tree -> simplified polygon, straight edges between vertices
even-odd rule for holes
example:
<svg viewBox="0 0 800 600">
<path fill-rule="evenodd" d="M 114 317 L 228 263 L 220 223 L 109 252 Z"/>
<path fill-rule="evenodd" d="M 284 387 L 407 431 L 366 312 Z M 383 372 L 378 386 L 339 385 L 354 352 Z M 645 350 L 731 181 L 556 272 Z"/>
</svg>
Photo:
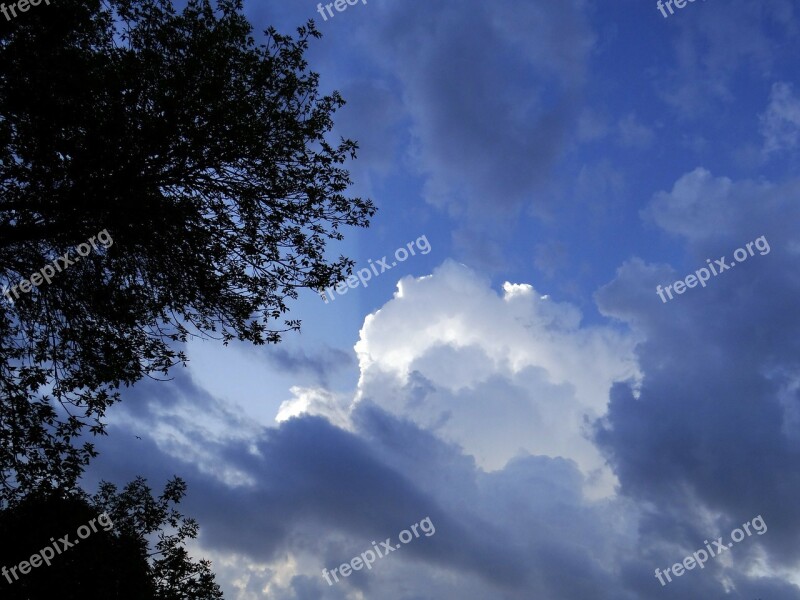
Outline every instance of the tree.
<svg viewBox="0 0 800 600">
<path fill-rule="evenodd" d="M 0 512 L 0 538 L 15 542 L 0 544 L 0 596 L 8 600 L 33 600 L 55 598 L 69 600 L 218 600 L 223 597 L 206 560 L 193 561 L 186 550 L 184 541 L 197 537 L 198 525 L 175 509 L 186 492 L 185 482 L 177 478 L 167 483 L 162 496 L 154 498 L 144 479 L 137 478 L 120 493 L 110 483 L 102 483 L 99 492 L 93 498 L 83 493 L 33 493 Z M 148 539 L 156 534 L 158 539 L 152 552 Z M 21 570 L 17 567 L 23 560 L 32 565 Z"/>
<path fill-rule="evenodd" d="M 343 164 L 356 156 L 357 143 L 347 139 L 331 144 L 332 114 L 345 103 L 337 92 L 320 97 L 317 74 L 308 71 L 304 55 L 310 39 L 320 37 L 312 21 L 298 29 L 297 39 L 266 29 L 266 44 L 256 45 L 240 0 L 191 0 L 180 13 L 166 0 L 59 0 L 19 15 L 0 32 L 0 283 L 4 285 L 0 317 L 0 502 L 37 486 L 70 487 L 94 453 L 91 443 L 79 445 L 81 433 L 103 434 L 103 412 L 119 398 L 119 390 L 148 375 L 163 374 L 186 359 L 178 346 L 194 335 L 257 343 L 279 343 L 282 333 L 300 328 L 300 321 L 288 318 L 289 303 L 302 288 L 320 290 L 352 274 L 353 260 L 325 258 L 328 241 L 343 239 L 343 226 L 367 227 L 376 209 L 370 200 L 344 196 L 352 181 Z M 88 243 L 103 232 L 110 244 Z M 25 278 L 33 283 L 10 290 Z"/>
</svg>

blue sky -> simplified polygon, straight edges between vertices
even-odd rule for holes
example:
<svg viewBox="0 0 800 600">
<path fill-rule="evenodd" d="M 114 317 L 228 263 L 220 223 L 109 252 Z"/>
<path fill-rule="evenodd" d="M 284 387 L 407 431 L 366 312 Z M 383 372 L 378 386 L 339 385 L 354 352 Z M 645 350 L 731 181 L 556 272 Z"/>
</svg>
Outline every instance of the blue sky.
<svg viewBox="0 0 800 600">
<path fill-rule="evenodd" d="M 431 247 L 327 304 L 310 291 L 291 306 L 291 317 L 303 319 L 302 332 L 269 349 L 194 340 L 186 348 L 191 363 L 166 383 L 143 382 L 125 393 L 87 480 L 108 479 L 122 483 L 141 473 L 156 488 L 175 472 L 190 483 L 186 510 L 201 522 L 197 554 L 210 557 L 228 598 L 289 600 L 382 598 L 503 599 L 800 598 L 797 543 L 800 441 L 798 314 L 800 92 L 797 5 L 790 0 L 711 0 L 689 4 L 665 19 L 651 0 L 499 0 L 367 0 L 322 21 L 313 2 L 245 2 L 245 11 L 257 31 L 272 25 L 287 34 L 312 17 L 323 35 L 307 53 L 324 93 L 338 89 L 349 103 L 336 114 L 334 134 L 359 141 L 351 194 L 371 197 L 380 209 L 368 230 L 350 230 L 330 255 L 348 254 L 360 269 L 425 235 Z M 320 574 L 429 515 L 438 531 L 330 587 Z M 653 574 L 760 514 L 769 533 L 748 537 L 728 553 L 662 587 Z M 665 304 L 655 292 L 762 235 L 771 247 Z"/>
</svg>

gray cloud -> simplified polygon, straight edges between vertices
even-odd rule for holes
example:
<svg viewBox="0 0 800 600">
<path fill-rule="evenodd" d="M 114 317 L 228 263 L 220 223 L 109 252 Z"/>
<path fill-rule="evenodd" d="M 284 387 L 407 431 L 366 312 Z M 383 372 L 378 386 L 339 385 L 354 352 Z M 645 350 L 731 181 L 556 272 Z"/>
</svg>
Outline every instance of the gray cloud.
<svg viewBox="0 0 800 600">
<path fill-rule="evenodd" d="M 317 348 L 311 353 L 299 348 L 281 345 L 282 346 L 272 346 L 263 350 L 263 355 L 271 364 L 292 374 L 311 374 L 318 384 L 327 385 L 330 376 L 338 371 L 355 365 L 355 358 L 352 354 L 338 349 L 325 346 Z"/>
<path fill-rule="evenodd" d="M 455 213 L 465 211 L 475 224 L 501 215 L 510 216 L 531 199 L 531 193 L 539 186 L 563 147 L 565 134 L 577 113 L 586 68 L 585 61 L 593 40 L 582 12 L 583 1 L 572 0 L 558 4 L 525 2 L 495 3 L 450 0 L 434 4 L 417 2 L 379 6 L 382 19 L 371 42 L 377 57 L 401 79 L 406 110 L 412 119 L 412 133 L 416 141 L 415 161 L 426 178 L 426 199 Z M 436 23 L 436 36 L 431 36 L 431 24 Z M 415 18 L 423 10 L 426 19 Z"/>
<path fill-rule="evenodd" d="M 742 69 L 759 78 L 767 76 L 772 72 L 779 56 L 776 48 L 781 41 L 787 41 L 797 35 L 795 4 L 790 0 L 764 0 L 760 2 L 745 0 L 729 0 L 722 8 L 710 2 L 694 6 L 690 16 L 684 13 L 671 18 L 678 29 L 672 45 L 672 54 L 662 69 L 665 74 L 654 80 L 663 100 L 672 107 L 681 118 L 688 120 L 707 117 L 722 104 L 729 104 L 739 99 L 734 90 L 734 76 Z"/>
<path fill-rule="evenodd" d="M 796 229 L 796 181 L 781 186 L 714 179 L 707 173 L 693 172 L 714 195 L 699 194 L 696 185 L 677 185 L 670 194 L 658 194 L 648 214 L 658 214 L 657 221 L 687 240 L 688 264 L 702 266 L 708 257 L 730 256 L 735 249 L 764 234 L 772 247 L 769 254 L 755 256 L 710 280 L 706 288 L 697 287 L 663 305 L 655 292 L 655 285 L 670 283 L 693 271 L 692 267 L 677 270 L 633 260 L 621 267 L 615 279 L 596 294 L 603 313 L 626 321 L 645 336 L 637 351 L 645 376 L 638 394 L 622 383 L 613 388 L 607 417 L 597 425 L 596 440 L 605 451 L 620 480 L 623 493 L 651 511 L 642 522 L 643 543 L 642 552 L 664 567 L 686 555 L 679 548 L 699 548 L 703 540 L 722 535 L 760 513 L 770 527 L 765 536 L 739 544 L 731 555 L 739 567 L 766 550 L 770 567 L 791 566 L 800 556 L 794 540 L 800 531 L 800 517 L 793 500 L 800 491 L 800 478 L 793 466 L 800 456 L 800 439 L 795 430 L 800 376 L 797 302 L 800 282 L 795 276 L 800 246 Z M 800 590 L 777 580 L 748 578 L 741 569 L 724 572 L 735 580 L 737 598 L 800 598 Z M 722 565 L 716 563 L 701 576 L 693 573 L 691 593 L 700 597 L 723 597 L 710 583 L 709 572 L 718 575 Z M 723 229 L 704 215 L 725 214 Z M 720 514 L 712 530 L 708 514 Z"/>
<path fill-rule="evenodd" d="M 112 443 L 102 442 L 101 455 L 91 472 L 90 481 L 103 477 L 122 483 L 139 473 L 149 477 L 154 488 L 175 472 L 187 480 L 190 490 L 183 509 L 200 520 L 202 553 L 244 556 L 257 563 L 274 564 L 288 553 L 315 557 L 311 573 L 296 574 L 285 587 L 272 583 L 280 598 L 347 598 L 343 590 L 360 589 L 368 597 L 407 598 L 398 587 L 422 597 L 434 591 L 437 598 L 470 599 L 493 597 L 521 600 L 533 593 L 550 597 L 583 599 L 592 588 L 596 598 L 635 598 L 616 589 L 607 570 L 608 554 L 621 552 L 620 533 L 609 526 L 622 515 L 622 506 L 590 506 L 582 498 L 582 476 L 572 461 L 521 455 L 500 472 L 484 473 L 458 448 L 365 402 L 354 413 L 355 431 L 346 432 L 317 417 L 294 418 L 249 440 L 195 439 L 224 465 L 252 476 L 254 482 L 233 485 L 198 465 L 166 453 L 150 440 L 137 441 L 128 434 L 138 423 L 116 424 L 111 431 Z M 316 575 L 323 566 L 332 568 L 369 548 L 372 541 L 392 536 L 428 515 L 436 526 L 436 535 L 418 539 L 377 563 L 371 572 L 359 572 L 331 589 Z M 275 565 L 245 587 L 254 591 L 275 576 Z M 224 567 L 217 570 L 225 577 L 241 579 L 241 572 Z M 156 394 L 144 401 L 158 405 Z M 155 418 L 155 412 L 143 411 L 147 418 Z"/>
</svg>

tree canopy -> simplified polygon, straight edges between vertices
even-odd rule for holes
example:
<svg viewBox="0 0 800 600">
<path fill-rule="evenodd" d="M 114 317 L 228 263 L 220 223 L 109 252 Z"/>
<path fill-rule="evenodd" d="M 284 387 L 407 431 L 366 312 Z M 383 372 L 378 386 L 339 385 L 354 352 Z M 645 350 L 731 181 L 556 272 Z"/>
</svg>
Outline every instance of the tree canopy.
<svg viewBox="0 0 800 600">
<path fill-rule="evenodd" d="M 294 38 L 267 28 L 265 44 L 256 44 L 240 0 L 192 0 L 179 12 L 167 0 L 60 0 L 21 15 L 0 29 L 0 284 L 18 291 L 0 300 L 0 503 L 36 486 L 70 487 L 95 451 L 82 432 L 102 433 L 104 410 L 119 398 L 119 390 L 147 375 L 163 373 L 185 360 L 179 345 L 194 334 L 261 344 L 279 342 L 282 333 L 300 328 L 300 320 L 288 318 L 289 302 L 304 288 L 318 290 L 342 280 L 352 272 L 353 260 L 326 252 L 330 240 L 341 240 L 344 226 L 367 227 L 376 209 L 370 200 L 345 195 L 352 182 L 344 164 L 355 157 L 357 145 L 350 139 L 329 140 L 333 113 L 345 103 L 337 92 L 320 95 L 317 74 L 308 70 L 304 55 L 310 39 L 320 37 L 311 21 Z M 104 231 L 114 244 L 96 245 L 79 258 L 80 246 Z M 39 285 L 33 276 L 52 263 L 62 268 Z"/>
<path fill-rule="evenodd" d="M 177 478 L 169 482 L 160 496 L 154 498 L 144 479 L 138 478 L 119 492 L 113 484 L 103 483 L 95 496 L 89 496 L 84 493 L 34 492 L 0 512 L 0 538 L 7 542 L 0 545 L 0 597 L 9 600 L 23 600 L 53 598 L 71 600 L 220 600 L 222 595 L 207 560 L 191 560 L 185 547 L 186 540 L 197 537 L 198 529 L 195 521 L 184 516 L 176 508 L 185 493 L 186 487 L 183 481 Z M 158 538 L 151 553 L 149 539 L 153 537 Z M 17 567 L 24 561 L 30 566 Z"/>
</svg>

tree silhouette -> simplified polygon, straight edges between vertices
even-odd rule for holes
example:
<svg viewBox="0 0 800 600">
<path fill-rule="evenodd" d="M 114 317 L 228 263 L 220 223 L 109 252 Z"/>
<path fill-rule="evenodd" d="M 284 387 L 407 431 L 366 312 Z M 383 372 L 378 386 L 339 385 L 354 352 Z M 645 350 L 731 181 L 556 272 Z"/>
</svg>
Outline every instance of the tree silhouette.
<svg viewBox="0 0 800 600">
<path fill-rule="evenodd" d="M 177 478 L 169 482 L 160 498 L 154 498 L 145 481 L 139 477 L 119 493 L 113 485 L 103 482 L 97 495 L 90 497 L 82 493 L 34 493 L 0 512 L 0 536 L 7 542 L 0 545 L 0 597 L 9 600 L 42 600 L 56 598 L 67 600 L 217 600 L 223 597 L 206 560 L 192 561 L 184 546 L 185 540 L 197 537 L 197 525 L 175 509 L 185 493 L 185 483 Z M 44 553 L 48 560 L 35 559 L 39 565 L 25 568 L 25 574 L 17 566 L 23 561 L 29 562 L 37 553 L 41 557 L 45 548 L 52 549 Z M 158 539 L 152 552 L 147 539 L 156 534 Z"/>
<path fill-rule="evenodd" d="M 344 102 L 337 92 L 320 96 L 317 74 L 308 71 L 304 55 L 310 39 L 320 37 L 312 21 L 298 29 L 297 39 L 267 29 L 265 44 L 256 45 L 240 0 L 190 0 L 180 13 L 166 0 L 58 0 L 0 25 L 0 285 L 7 294 L 0 302 L 0 504 L 40 485 L 70 488 L 94 453 L 92 444 L 78 440 L 83 432 L 103 433 L 103 413 L 119 396 L 119 390 L 147 375 L 163 373 L 186 359 L 178 345 L 194 335 L 276 344 L 284 331 L 299 329 L 300 322 L 286 315 L 300 288 L 319 290 L 344 279 L 352 270 L 352 259 L 325 257 L 329 240 L 341 240 L 343 226 L 367 227 L 376 210 L 370 200 L 344 196 L 352 181 L 342 164 L 355 157 L 357 144 L 344 138 L 334 145 L 326 138 L 333 126 L 332 115 Z M 9 289 L 55 262 L 61 269 L 46 281 Z M 79 247 L 102 232 L 112 241 L 78 257 Z"/>
</svg>

